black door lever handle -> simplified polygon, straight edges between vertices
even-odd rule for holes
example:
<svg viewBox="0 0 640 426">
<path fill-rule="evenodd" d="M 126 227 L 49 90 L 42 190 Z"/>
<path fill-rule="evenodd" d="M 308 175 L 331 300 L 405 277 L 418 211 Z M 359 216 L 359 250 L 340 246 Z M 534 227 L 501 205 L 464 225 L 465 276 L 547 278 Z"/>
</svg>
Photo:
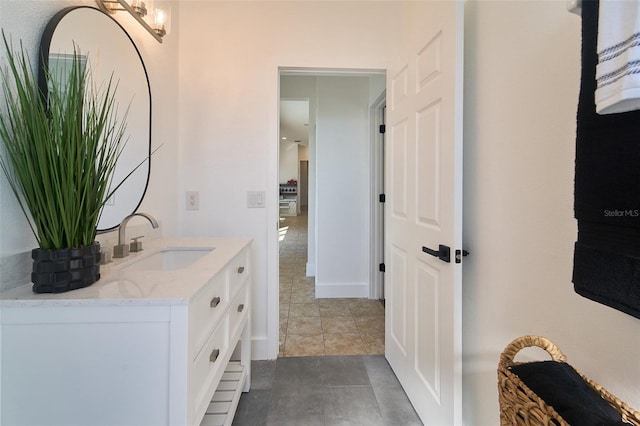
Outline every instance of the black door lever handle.
<svg viewBox="0 0 640 426">
<path fill-rule="evenodd" d="M 440 244 L 439 246 L 439 250 L 435 250 L 428 248 L 424 246 L 422 247 L 422 251 L 435 257 L 437 257 L 441 260 L 445 262 L 450 263 L 450 247 Z"/>
</svg>

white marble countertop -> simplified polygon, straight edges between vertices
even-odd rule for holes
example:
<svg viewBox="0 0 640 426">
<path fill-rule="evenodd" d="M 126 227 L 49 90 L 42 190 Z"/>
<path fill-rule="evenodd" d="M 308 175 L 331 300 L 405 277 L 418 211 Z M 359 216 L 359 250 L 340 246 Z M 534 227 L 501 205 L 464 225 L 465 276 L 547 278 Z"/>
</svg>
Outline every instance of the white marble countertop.
<svg viewBox="0 0 640 426">
<path fill-rule="evenodd" d="M 6 307 L 56 305 L 68 306 L 73 305 L 95 306 L 102 305 L 186 305 L 196 292 L 220 270 L 225 267 L 238 252 L 251 243 L 250 238 L 162 238 L 145 242 L 144 248 L 141 252 L 131 253 L 127 258 L 117 259 L 106 265 L 101 265 L 101 277 L 99 281 L 87 287 L 62 293 L 53 294 L 49 293 L 37 294 L 32 292 L 32 284 L 28 283 L 0 294 L 0 307 Z M 129 271 L 125 269 L 137 261 L 168 248 L 213 248 L 213 250 L 189 265 L 187 268 L 170 270 L 140 270 Z"/>
</svg>

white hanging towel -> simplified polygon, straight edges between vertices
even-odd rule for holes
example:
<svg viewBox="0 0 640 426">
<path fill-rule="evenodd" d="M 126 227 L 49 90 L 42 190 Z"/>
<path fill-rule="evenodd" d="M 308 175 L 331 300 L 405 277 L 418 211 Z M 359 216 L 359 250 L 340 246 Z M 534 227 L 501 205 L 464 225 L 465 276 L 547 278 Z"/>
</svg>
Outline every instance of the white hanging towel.
<svg viewBox="0 0 640 426">
<path fill-rule="evenodd" d="M 596 69 L 597 88 L 595 93 L 596 111 L 600 114 L 610 114 L 636 110 L 640 109 L 640 0 L 600 0 L 597 44 L 598 62 Z"/>
</svg>

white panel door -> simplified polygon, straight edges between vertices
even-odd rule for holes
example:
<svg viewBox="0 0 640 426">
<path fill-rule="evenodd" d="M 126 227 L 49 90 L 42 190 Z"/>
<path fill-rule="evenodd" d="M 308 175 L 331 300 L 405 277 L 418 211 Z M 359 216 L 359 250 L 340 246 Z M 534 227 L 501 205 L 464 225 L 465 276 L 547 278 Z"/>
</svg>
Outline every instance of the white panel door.
<svg viewBox="0 0 640 426">
<path fill-rule="evenodd" d="M 386 270 L 385 285 L 387 314 L 385 331 L 386 356 L 420 417 L 425 425 L 461 425 L 461 264 L 456 262 L 456 250 L 461 250 L 462 232 L 462 118 L 463 1 L 408 1 L 406 5 L 405 46 L 397 65 L 388 71 L 386 174 L 387 201 L 385 215 L 387 222 L 385 237 Z M 423 248 L 439 251 L 439 245 L 450 246 L 450 263 L 425 252 Z"/>
</svg>

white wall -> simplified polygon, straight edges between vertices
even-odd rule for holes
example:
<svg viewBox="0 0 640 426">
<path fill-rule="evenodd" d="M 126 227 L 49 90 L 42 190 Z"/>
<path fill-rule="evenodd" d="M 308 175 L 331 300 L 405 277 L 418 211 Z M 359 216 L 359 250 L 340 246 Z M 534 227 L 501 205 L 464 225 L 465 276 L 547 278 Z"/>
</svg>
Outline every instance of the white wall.
<svg viewBox="0 0 640 426">
<path fill-rule="evenodd" d="M 291 2 L 271 1 L 223 2 L 181 1 L 180 16 L 183 30 L 180 35 L 180 108 L 182 188 L 200 189 L 201 211 L 182 213 L 182 235 L 247 235 L 253 238 L 253 308 L 254 358 L 276 357 L 278 346 L 277 224 L 278 218 L 277 146 L 278 118 L 278 67 L 352 68 L 387 69 L 402 38 L 400 29 L 402 6 L 400 2 Z M 264 190 L 267 194 L 267 209 L 246 209 L 247 190 Z M 361 18 L 364 10 L 368 19 Z"/>
<path fill-rule="evenodd" d="M 164 145 L 152 158 L 150 180 L 146 196 L 140 208 L 156 216 L 161 223 L 162 233 L 169 236 L 177 234 L 177 193 L 178 171 L 176 166 L 178 125 L 177 120 L 177 53 L 179 26 L 176 21 L 172 26 L 174 32 L 160 45 L 131 18 L 119 14 L 117 19 L 129 32 L 141 53 L 149 75 L 152 94 L 152 148 Z M 31 271 L 30 250 L 37 245 L 6 181 L 4 174 L 0 174 L 0 283 L 4 288 L 27 282 Z M 37 54 L 41 35 L 49 19 L 57 12 L 66 7 L 80 5 L 95 6 L 95 2 L 87 0 L 68 1 L 60 0 L 2 0 L 0 24 L 6 35 L 12 38 L 16 47 L 21 39 L 34 65 L 37 66 Z M 178 5 L 174 3 L 172 13 L 177 22 L 179 17 Z M 113 241 L 113 232 L 98 238 L 104 241 Z"/>
<path fill-rule="evenodd" d="M 317 77 L 316 181 L 316 252 L 316 297 L 368 297 L 369 220 L 370 180 L 369 99 L 369 77 Z"/>
<path fill-rule="evenodd" d="M 525 334 L 545 335 L 559 345 L 573 365 L 636 408 L 640 405 L 640 321 L 610 308 L 592 302 L 575 294 L 571 283 L 573 247 L 577 229 L 573 214 L 573 184 L 576 104 L 578 99 L 580 54 L 580 18 L 567 12 L 563 1 L 474 1 L 466 3 L 465 45 L 464 240 L 472 254 L 464 260 L 463 299 L 463 390 L 464 420 L 466 425 L 494 425 L 499 423 L 496 381 L 496 370 L 499 354 L 512 339 Z"/>
<path fill-rule="evenodd" d="M 279 183 L 286 183 L 291 179 L 299 181 L 299 166 L 298 162 L 299 158 L 298 149 L 300 145 L 298 143 L 286 141 L 280 141 L 279 166 Z"/>
<path fill-rule="evenodd" d="M 309 160 L 309 156 L 308 147 L 309 146 L 301 145 L 300 144 L 298 153 L 299 157 L 299 161 L 307 161 Z"/>
</svg>

